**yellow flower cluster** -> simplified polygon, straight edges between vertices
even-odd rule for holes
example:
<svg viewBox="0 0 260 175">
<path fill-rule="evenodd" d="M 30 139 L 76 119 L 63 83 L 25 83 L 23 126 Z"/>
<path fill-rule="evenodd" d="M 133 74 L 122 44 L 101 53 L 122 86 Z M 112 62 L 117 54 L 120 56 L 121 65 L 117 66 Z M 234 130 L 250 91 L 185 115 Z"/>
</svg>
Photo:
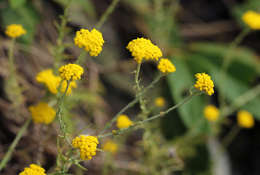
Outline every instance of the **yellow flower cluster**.
<svg viewBox="0 0 260 175">
<path fill-rule="evenodd" d="M 81 75 L 84 73 L 84 69 L 79 65 L 75 64 L 69 64 L 65 65 L 59 68 L 60 77 L 64 80 L 77 80 L 81 79 Z"/>
<path fill-rule="evenodd" d="M 80 156 L 82 160 L 91 160 L 93 155 L 94 157 L 96 154 L 97 145 L 99 144 L 97 137 L 93 136 L 89 136 L 81 135 L 78 137 L 74 138 L 72 142 L 72 146 L 75 148 L 78 148 L 80 151 Z"/>
<path fill-rule="evenodd" d="M 16 38 L 21 36 L 22 35 L 26 34 L 26 30 L 24 29 L 22 25 L 18 24 L 10 24 L 12 25 L 8 25 L 5 31 L 5 34 L 8 36 L 12 38 Z"/>
<path fill-rule="evenodd" d="M 175 72 L 176 70 L 175 66 L 173 65 L 169 59 L 164 58 L 158 59 L 163 56 L 162 55 L 162 52 L 160 48 L 152 43 L 151 40 L 143 38 L 138 38 L 129 42 L 126 48 L 130 51 L 135 60 L 138 64 L 141 64 L 144 58 L 147 61 L 151 60 L 152 61 L 159 61 L 159 63 L 157 67 L 160 71 L 166 74 L 168 73 Z"/>
<path fill-rule="evenodd" d="M 133 125 L 133 122 L 129 119 L 127 115 L 120 115 L 117 119 L 117 121 L 116 126 L 120 129 L 127 128 L 132 125 Z"/>
<path fill-rule="evenodd" d="M 56 114 L 55 110 L 48 105 L 47 103 L 41 102 L 34 106 L 30 106 L 29 109 L 30 113 L 31 111 L 32 118 L 35 123 L 40 123 L 47 124 L 51 123 L 54 119 Z"/>
<path fill-rule="evenodd" d="M 141 63 L 143 59 L 148 60 L 155 60 L 157 61 L 161 56 L 162 58 L 162 53 L 159 47 L 153 44 L 149 39 L 142 38 L 138 38 L 129 42 L 126 48 L 129 50 L 136 61 L 136 62 Z"/>
<path fill-rule="evenodd" d="M 84 47 L 84 48 L 88 53 L 89 51 L 90 56 L 98 56 L 102 50 L 102 47 L 104 43 L 104 39 L 103 38 L 102 33 L 95 29 L 94 29 L 90 31 L 86 29 L 81 29 L 81 30 L 76 32 L 76 37 L 75 35 L 74 41 L 75 45 L 76 45 L 80 48 Z"/>
<path fill-rule="evenodd" d="M 219 110 L 216 106 L 212 105 L 209 105 L 205 107 L 204 110 L 204 116 L 207 120 L 212 122 L 216 121 L 219 117 Z"/>
<path fill-rule="evenodd" d="M 35 164 L 32 164 L 28 167 L 24 168 L 24 169 L 25 170 L 18 174 L 21 175 L 46 175 L 45 171 L 46 170 L 41 167 Z"/>
<path fill-rule="evenodd" d="M 260 13 L 259 13 L 252 11 L 247 11 L 247 12 L 243 14 L 242 19 L 244 22 L 245 23 L 252 29 L 255 30 L 259 30 L 260 28 Z"/>
<path fill-rule="evenodd" d="M 165 74 L 175 72 L 176 70 L 175 66 L 170 62 L 172 61 L 169 61 L 169 60 L 165 58 L 161 58 L 157 67 L 162 73 L 167 73 Z"/>
<path fill-rule="evenodd" d="M 114 142 L 112 140 L 108 140 L 108 142 L 107 140 L 103 146 L 103 150 L 111 153 L 114 154 L 116 153 L 118 149 L 118 145 Z"/>
<path fill-rule="evenodd" d="M 51 69 L 47 69 L 40 72 L 36 75 L 36 81 L 40 83 L 43 83 L 48 89 L 51 93 L 56 94 L 57 94 L 58 90 L 58 86 L 59 87 L 62 80 L 61 77 L 54 75 L 52 70 Z M 66 94 L 67 95 L 71 94 L 72 90 L 72 88 L 76 88 L 77 86 L 76 82 L 75 81 L 71 81 L 70 84 Z M 67 85 L 67 81 L 63 81 L 61 85 L 61 89 L 59 90 L 64 93 L 66 89 Z"/>
<path fill-rule="evenodd" d="M 252 128 L 254 125 L 254 119 L 252 115 L 252 114 L 245 110 L 242 110 L 237 113 L 237 118 L 238 124 L 240 127 L 247 128 Z"/>
<path fill-rule="evenodd" d="M 154 101 L 155 106 L 160 107 L 164 107 L 165 105 L 165 99 L 162 97 L 157 97 Z"/>
<path fill-rule="evenodd" d="M 214 84 L 209 75 L 205 73 L 198 73 L 196 74 L 195 75 L 195 76 L 197 80 L 194 86 L 197 89 L 201 91 L 203 91 L 209 95 L 210 97 L 213 93 L 214 95 Z"/>
</svg>

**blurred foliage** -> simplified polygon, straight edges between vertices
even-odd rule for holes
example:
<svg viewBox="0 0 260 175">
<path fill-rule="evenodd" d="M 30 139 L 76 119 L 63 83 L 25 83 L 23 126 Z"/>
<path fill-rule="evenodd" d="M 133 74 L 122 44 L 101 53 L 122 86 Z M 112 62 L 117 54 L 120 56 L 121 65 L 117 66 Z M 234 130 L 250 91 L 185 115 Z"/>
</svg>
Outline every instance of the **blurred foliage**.
<svg viewBox="0 0 260 175">
<path fill-rule="evenodd" d="M 190 88 L 194 83 L 194 74 L 198 72 L 205 72 L 211 75 L 216 87 L 216 92 L 222 92 L 225 96 L 229 105 L 235 101 L 239 96 L 252 88 L 255 84 L 259 83 L 260 69 L 259 53 L 249 48 L 240 46 L 230 51 L 229 43 L 210 41 L 192 41 L 188 42 L 181 35 L 181 25 L 178 21 L 176 15 L 182 11 L 178 1 L 166 0 L 125 0 L 121 3 L 128 8 L 131 8 L 135 14 L 133 18 L 135 26 L 139 32 L 155 41 L 163 50 L 165 57 L 169 57 L 175 65 L 177 69 L 176 73 L 167 76 L 167 88 L 161 87 L 162 91 L 168 88 L 170 92 L 165 94 L 175 104 L 181 101 L 187 94 Z M 218 105 L 217 97 L 213 98 L 202 96 L 197 96 L 176 111 L 170 113 L 162 122 L 162 131 L 168 140 L 178 139 L 178 144 L 183 142 L 177 138 L 185 135 L 183 134 L 187 131 L 192 130 L 197 134 L 211 135 L 213 131 L 208 122 L 203 116 L 203 108 L 208 104 L 214 103 Z M 20 40 L 27 44 L 32 44 L 37 30 L 37 24 L 40 28 L 41 17 L 31 0 L 0 0 L 0 4 L 6 8 L 0 8 L 0 12 L 3 30 L 8 25 L 13 23 L 22 24 L 28 32 Z M 75 117 L 74 110 L 79 103 L 82 107 L 83 120 L 85 114 L 92 117 L 93 111 L 103 112 L 101 107 L 104 99 L 102 95 L 106 94 L 108 97 L 110 92 L 100 94 L 100 87 L 94 91 L 83 89 L 77 89 L 70 98 L 70 100 L 65 102 L 64 116 L 66 116 L 65 121 L 70 132 L 78 128 L 73 117 Z M 210 170 L 211 166 L 208 150 L 204 144 L 200 142 L 187 144 L 186 139 L 179 153 L 187 163 L 183 174 L 189 175 L 196 174 L 202 175 L 211 174 Z M 72 4 L 70 8 L 69 21 L 72 26 L 92 26 L 98 18 L 98 10 L 93 0 L 72 0 Z M 124 66 L 120 61 L 121 68 L 128 71 L 112 71 L 104 75 L 105 83 L 109 82 L 112 86 L 107 88 L 115 88 L 121 99 L 121 94 L 118 90 L 122 90 L 132 95 L 134 90 L 131 86 L 132 80 L 132 74 L 126 72 L 133 69 L 129 63 Z M 260 11 L 260 0 L 250 0 L 230 8 L 230 12 L 234 18 L 240 25 L 242 30 L 245 26 L 241 20 L 241 15 L 248 10 L 253 10 Z M 104 49 L 102 58 L 97 58 L 96 62 L 104 67 L 112 69 L 118 65 L 120 54 L 111 52 L 111 49 L 116 49 L 118 42 L 111 47 L 113 41 L 108 41 L 112 43 L 107 44 L 108 49 Z M 250 111 L 256 119 L 260 120 L 260 96 L 241 108 Z M 220 75 L 223 59 L 229 51 L 232 56 L 232 61 L 227 70 L 224 81 L 221 80 Z M 68 0 L 52 0 L 63 8 Z M 189 136 L 190 142 L 194 142 L 197 139 Z M 117 31 L 111 34 L 111 36 L 117 35 Z M 101 81 L 97 80 L 101 84 L 103 85 Z M 188 153 L 190 157 L 186 156 Z"/>
<path fill-rule="evenodd" d="M 4 29 L 7 25 L 16 23 L 17 24 L 22 24 L 26 30 L 27 34 L 21 37 L 21 40 L 26 43 L 30 43 L 33 41 L 35 33 L 37 29 L 36 26 L 39 22 L 40 18 L 39 14 L 32 4 L 32 2 L 31 1 L 21 0 L 9 0 L 8 3 L 4 0 L 0 0 L 0 3 L 4 6 L 8 6 L 5 8 L 0 8 L 0 14 L 2 22 L 2 24 Z"/>
</svg>

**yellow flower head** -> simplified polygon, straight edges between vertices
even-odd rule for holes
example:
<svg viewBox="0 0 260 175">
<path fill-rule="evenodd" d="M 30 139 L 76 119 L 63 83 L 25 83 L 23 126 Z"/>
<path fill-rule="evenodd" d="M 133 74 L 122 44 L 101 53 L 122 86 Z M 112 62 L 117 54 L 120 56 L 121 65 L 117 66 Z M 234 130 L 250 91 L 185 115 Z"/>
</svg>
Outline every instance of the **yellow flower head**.
<svg viewBox="0 0 260 175">
<path fill-rule="evenodd" d="M 116 124 L 119 129 L 127 128 L 133 124 L 133 122 L 129 119 L 127 115 L 120 115 L 117 119 L 117 123 Z"/>
<path fill-rule="evenodd" d="M 171 63 L 171 61 L 165 58 L 161 58 L 157 67 L 162 73 L 167 73 L 165 74 L 175 72 L 176 70 L 175 66 Z"/>
<path fill-rule="evenodd" d="M 51 69 L 47 69 L 40 72 L 36 75 L 36 81 L 45 85 L 51 93 L 56 94 L 57 94 L 59 85 L 60 85 L 61 81 L 61 77 L 54 75 L 52 70 Z M 71 94 L 72 90 L 72 88 L 76 88 L 77 86 L 75 82 L 76 81 L 73 81 L 71 82 L 66 94 L 67 95 Z M 67 82 L 65 81 L 64 80 L 61 86 L 61 92 L 65 92 L 67 86 Z"/>
<path fill-rule="evenodd" d="M 255 30 L 259 30 L 260 28 L 260 13 L 257 13 L 253 11 L 247 11 L 247 12 L 243 14 L 242 19 L 244 22 L 245 23 L 252 29 Z"/>
<path fill-rule="evenodd" d="M 8 25 L 5 31 L 5 34 L 8 36 L 12 38 L 16 38 L 21 36 L 22 35 L 26 34 L 26 30 L 24 29 L 22 25 L 18 24 L 10 24 L 12 25 Z"/>
<path fill-rule="evenodd" d="M 112 140 L 108 140 L 108 142 L 107 140 L 103 146 L 103 150 L 111 153 L 114 154 L 116 153 L 118 149 L 118 145 L 114 142 Z"/>
<path fill-rule="evenodd" d="M 94 136 L 90 136 L 80 135 L 79 137 L 75 137 L 72 142 L 72 146 L 75 148 L 78 148 L 80 151 L 80 156 L 82 160 L 91 160 L 93 155 L 94 157 L 96 154 L 97 145 L 99 144 L 98 138 Z"/>
<path fill-rule="evenodd" d="M 247 128 L 252 128 L 254 125 L 254 119 L 252 115 L 252 114 L 247 111 L 243 110 L 239 111 L 237 114 L 237 118 L 238 124 L 240 127 Z"/>
<path fill-rule="evenodd" d="M 30 113 L 31 111 L 32 118 L 35 123 L 40 123 L 47 124 L 51 123 L 54 119 L 56 114 L 55 110 L 46 103 L 42 102 L 41 102 L 34 106 L 30 106 L 29 109 Z"/>
<path fill-rule="evenodd" d="M 157 97 L 154 101 L 155 106 L 160 107 L 164 107 L 166 102 L 165 103 L 165 99 L 162 97 Z"/>
<path fill-rule="evenodd" d="M 209 75 L 205 73 L 198 73 L 196 74 L 195 75 L 195 76 L 197 80 L 194 86 L 197 89 L 201 91 L 202 91 L 206 92 L 210 97 L 213 93 L 214 95 L 214 84 Z"/>
<path fill-rule="evenodd" d="M 64 80 L 77 80 L 81 79 L 81 75 L 84 73 L 84 69 L 79 65 L 75 64 L 69 64 L 65 65 L 59 68 L 60 77 Z"/>
<path fill-rule="evenodd" d="M 79 47 L 80 48 L 84 47 L 84 48 L 88 53 L 89 51 L 90 56 L 98 56 L 102 50 L 102 47 L 104 43 L 104 39 L 103 38 L 102 33 L 95 29 L 94 29 L 90 31 L 86 29 L 82 29 L 78 31 L 77 30 L 74 40 L 75 45 Z"/>
<path fill-rule="evenodd" d="M 25 170 L 18 174 L 21 175 L 46 175 L 45 171 L 46 170 L 41 167 L 35 164 L 32 164 L 28 167 L 24 168 L 24 169 Z"/>
<path fill-rule="evenodd" d="M 126 48 L 129 50 L 136 61 L 136 62 L 141 63 L 143 59 L 148 60 L 155 60 L 157 61 L 161 56 L 162 58 L 162 53 L 159 47 L 153 44 L 149 39 L 142 38 L 138 38 L 129 42 Z"/>
<path fill-rule="evenodd" d="M 208 120 L 212 122 L 213 122 L 217 120 L 219 116 L 219 109 L 213 105 L 209 105 L 205 107 L 204 110 L 204 117 Z"/>
</svg>

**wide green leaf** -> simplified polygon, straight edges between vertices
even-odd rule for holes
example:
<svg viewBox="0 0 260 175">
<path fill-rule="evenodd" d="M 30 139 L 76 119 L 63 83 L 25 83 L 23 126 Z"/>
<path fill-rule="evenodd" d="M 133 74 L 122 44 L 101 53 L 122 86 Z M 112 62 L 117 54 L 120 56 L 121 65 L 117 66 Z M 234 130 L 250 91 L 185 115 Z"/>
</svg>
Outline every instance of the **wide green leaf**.
<svg viewBox="0 0 260 175">
<path fill-rule="evenodd" d="M 190 72 L 189 68 L 186 63 L 185 60 L 181 59 L 172 59 L 172 61 L 175 65 L 177 70 L 176 72 L 167 76 L 167 78 L 170 89 L 173 99 L 176 103 L 180 102 L 186 96 L 187 96 L 189 90 L 193 85 L 194 81 L 194 75 Z M 208 122 L 204 119 L 203 114 L 203 109 L 205 106 L 205 96 L 203 95 L 201 96 L 197 96 L 192 98 L 189 102 L 178 108 L 178 111 L 185 125 L 189 128 L 197 127 L 198 130 L 207 132 L 209 131 Z"/>
</svg>

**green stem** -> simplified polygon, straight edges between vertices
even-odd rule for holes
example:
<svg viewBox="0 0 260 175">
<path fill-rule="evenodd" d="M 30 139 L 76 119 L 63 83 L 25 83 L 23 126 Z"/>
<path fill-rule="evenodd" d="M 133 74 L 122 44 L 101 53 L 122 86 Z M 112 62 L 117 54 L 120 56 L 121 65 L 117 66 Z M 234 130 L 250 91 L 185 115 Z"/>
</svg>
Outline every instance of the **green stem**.
<svg viewBox="0 0 260 175">
<path fill-rule="evenodd" d="M 194 92 L 196 93 L 191 94 L 182 100 L 182 101 L 166 110 L 166 111 L 161 112 L 158 114 L 144 120 L 138 121 L 134 123 L 135 124 L 129 127 L 130 128 L 125 128 L 117 130 L 116 133 L 117 135 L 123 134 L 124 133 L 130 130 L 131 130 L 137 126 L 142 125 L 150 121 L 160 118 L 164 116 L 170 112 L 186 103 L 194 96 L 202 94 L 198 92 Z M 97 136 L 100 138 L 102 138 L 114 135 L 115 133 L 113 132 L 108 132 L 108 133 L 101 135 Z"/>
<path fill-rule="evenodd" d="M 27 119 L 27 120 L 21 128 L 17 134 L 14 140 L 8 150 L 4 157 L 0 163 L 0 171 L 4 168 L 10 159 L 15 148 L 22 137 L 24 133 L 27 129 L 31 121 L 31 118 Z"/>
<path fill-rule="evenodd" d="M 137 96 L 142 90 L 141 86 L 140 85 L 140 81 L 139 77 L 141 68 L 141 63 L 138 63 L 135 76 L 135 81 L 137 90 L 137 94 L 136 92 Z M 139 98 L 140 107 L 142 111 L 142 114 L 143 118 L 146 118 L 148 113 L 145 102 L 142 96 Z"/>
<path fill-rule="evenodd" d="M 11 75 L 11 77 L 15 77 L 15 69 L 14 56 L 14 52 L 15 40 L 16 42 L 15 38 L 12 38 L 11 44 L 8 52 L 9 64 Z"/>
<path fill-rule="evenodd" d="M 109 16 L 114 10 L 116 6 L 119 2 L 121 0 L 113 0 L 112 2 L 107 9 L 103 14 L 100 19 L 96 25 L 96 28 L 99 29 L 100 29 Z"/>
<path fill-rule="evenodd" d="M 222 112 L 221 117 L 222 118 L 231 114 L 239 108 L 255 98 L 260 95 L 260 84 L 246 92 L 237 98 L 236 99 L 232 104 L 228 107 L 223 108 Z"/>
<path fill-rule="evenodd" d="M 65 36 L 66 28 L 68 20 L 68 14 L 70 5 L 72 0 L 68 0 L 67 4 L 65 5 L 64 14 L 60 17 L 61 19 L 61 23 L 58 27 L 58 32 L 57 45 L 55 49 L 55 66 L 57 70 L 61 61 L 63 57 L 63 53 L 65 49 L 65 44 L 64 46 L 63 41 Z"/>
<path fill-rule="evenodd" d="M 251 30 L 248 28 L 246 28 L 238 35 L 230 45 L 228 50 L 223 59 L 223 61 L 220 73 L 220 83 L 218 84 L 222 85 L 224 84 L 226 76 L 225 77 L 228 68 L 233 59 L 233 54 L 234 50 L 242 41 L 249 33 Z M 221 90 L 219 93 L 220 105 L 220 109 L 222 109 L 225 105 L 225 96 Z"/>
<path fill-rule="evenodd" d="M 246 104 L 255 98 L 260 94 L 260 85 L 257 85 L 257 86 L 248 91 L 240 96 L 236 98 L 236 100 L 230 105 L 223 108 L 220 115 L 220 119 L 217 121 L 216 125 L 217 125 L 221 124 L 226 117 L 227 116 L 231 115 L 231 114 L 242 106 Z M 195 131 L 198 127 L 204 120 L 205 119 L 202 119 L 200 120 L 194 124 L 187 135 L 194 135 Z"/>
<path fill-rule="evenodd" d="M 230 145 L 241 129 L 238 125 L 235 125 L 228 134 L 224 138 L 222 142 L 223 146 L 226 148 Z"/>
<path fill-rule="evenodd" d="M 68 81 L 67 79 L 67 85 L 65 91 L 61 96 L 62 97 L 59 97 L 57 104 L 58 107 L 56 115 L 59 121 L 61 131 L 63 136 L 68 143 L 69 145 L 70 143 L 70 142 L 68 138 L 67 137 L 66 126 L 64 121 L 62 117 L 62 110 L 64 99 L 67 93 L 69 86 L 71 82 L 72 81 Z"/>
<path fill-rule="evenodd" d="M 80 65 L 84 62 L 83 61 L 86 56 L 86 51 L 83 49 L 80 54 L 78 58 L 75 63 L 76 64 Z"/>
<path fill-rule="evenodd" d="M 138 94 L 135 98 L 134 100 L 133 100 L 129 103 L 123 108 L 114 116 L 110 122 L 106 123 L 105 127 L 104 128 L 100 133 L 101 134 L 103 134 L 105 131 L 111 127 L 113 123 L 117 120 L 118 116 L 122 114 L 128 109 L 133 106 L 139 101 L 140 97 L 141 97 L 150 89 L 161 79 L 163 75 L 161 74 L 155 78 L 147 87 L 143 89 L 143 91 Z"/>
</svg>

